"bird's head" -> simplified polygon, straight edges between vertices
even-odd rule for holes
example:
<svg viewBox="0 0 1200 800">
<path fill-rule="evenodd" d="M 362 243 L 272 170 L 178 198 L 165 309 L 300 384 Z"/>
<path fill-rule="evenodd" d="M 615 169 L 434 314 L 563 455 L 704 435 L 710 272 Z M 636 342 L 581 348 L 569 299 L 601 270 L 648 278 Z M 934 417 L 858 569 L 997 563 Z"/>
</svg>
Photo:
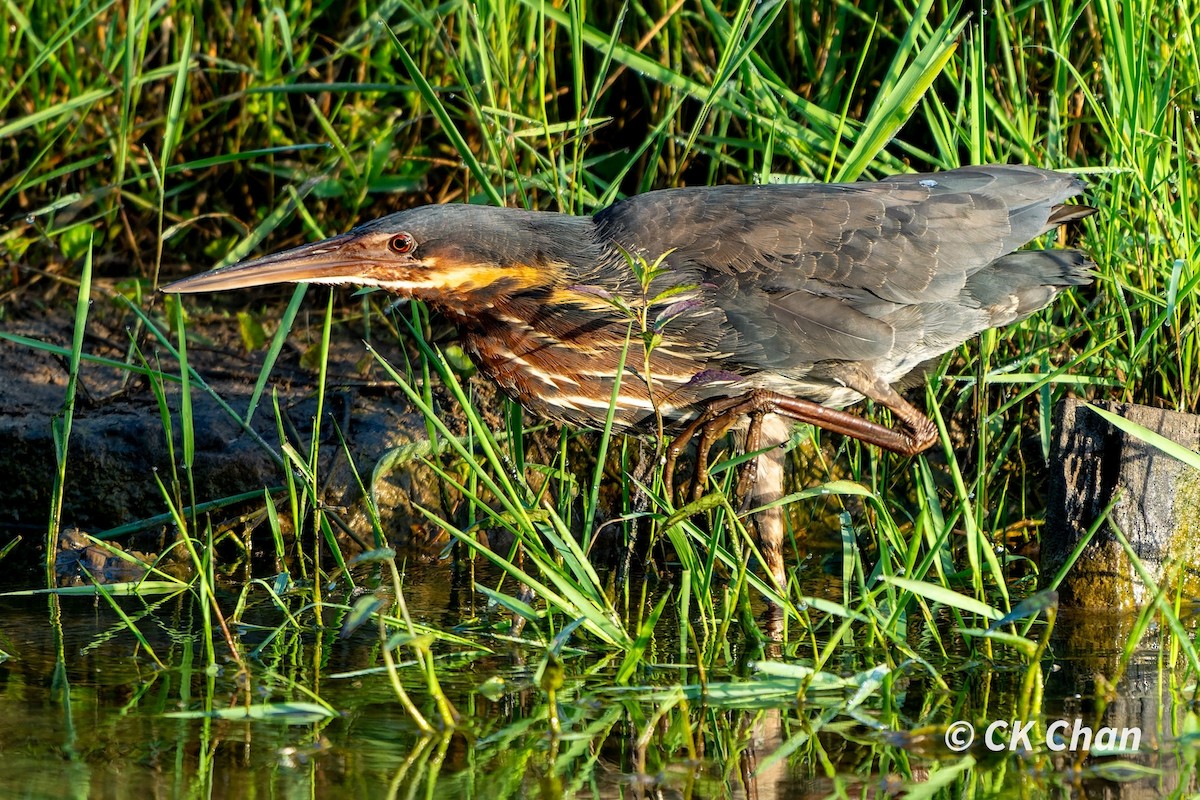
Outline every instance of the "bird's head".
<svg viewBox="0 0 1200 800">
<path fill-rule="evenodd" d="M 404 296 L 424 299 L 444 309 L 463 314 L 504 295 L 559 285 L 568 280 L 582 247 L 585 251 L 591 240 L 591 218 L 472 205 L 432 205 L 401 212 L 363 224 L 347 233 L 176 281 L 162 288 L 167 293 L 209 292 L 288 282 L 305 282 L 335 285 L 377 286 Z"/>
</svg>

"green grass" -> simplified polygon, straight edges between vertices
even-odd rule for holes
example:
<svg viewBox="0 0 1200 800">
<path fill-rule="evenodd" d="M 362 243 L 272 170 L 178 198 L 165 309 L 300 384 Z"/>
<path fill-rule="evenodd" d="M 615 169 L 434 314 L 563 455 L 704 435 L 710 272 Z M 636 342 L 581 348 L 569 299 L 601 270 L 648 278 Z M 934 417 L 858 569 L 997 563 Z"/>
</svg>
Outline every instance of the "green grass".
<svg viewBox="0 0 1200 800">
<path fill-rule="evenodd" d="M 2 320 L 43 302 L 54 285 L 101 285 L 122 296 L 131 334 L 123 364 L 152 385 L 177 469 L 161 477 L 163 506 L 143 510 L 148 526 L 169 513 L 192 560 L 209 665 L 232 655 L 253 674 L 231 631 L 224 646 L 211 635 L 264 596 L 280 610 L 274 639 L 315 626 L 333 631 L 359 613 L 379 630 L 379 655 L 398 700 L 423 731 L 479 724 L 447 701 L 438 680 L 505 640 L 511 617 L 525 621 L 515 646 L 539 659 L 542 691 L 588 674 L 579 652 L 613 664 L 606 681 L 636 693 L 662 659 L 683 664 L 678 684 L 659 697 L 645 688 L 626 711 L 645 732 L 663 717 L 679 750 L 715 733 L 689 703 L 734 710 L 748 657 L 809 672 L 770 677 L 794 695 L 852 672 L 864 696 L 820 706 L 781 756 L 829 765 L 815 733 L 836 719 L 853 718 L 867 694 L 886 717 L 896 675 L 918 672 L 939 697 L 917 721 L 946 720 L 962 658 L 1020 670 L 1015 707 L 1038 709 L 1053 611 L 1003 531 L 1035 531 L 1044 511 L 1051 408 L 1065 392 L 1196 411 L 1200 397 L 1200 277 L 1196 15 L 1185 6 L 1134 0 L 989 5 L 804 3 L 565 4 L 559 9 L 533 1 L 266 8 L 186 0 L 163 8 L 135 0 L 20 9 L 9 1 L 0 35 L 0 141 Z M 638 446 L 603 433 L 548 432 L 509 407 L 490 425 L 453 346 L 429 344 L 438 323 L 414 303 L 386 316 L 381 295 L 327 295 L 313 350 L 323 402 L 331 335 L 367 338 L 374 370 L 424 415 L 427 443 L 356 470 L 366 496 L 386 471 L 425 462 L 461 504 L 455 518 L 429 513 L 428 524 L 450 535 L 493 613 L 457 627 L 415 624 L 404 607 L 405 586 L 374 508 L 369 603 L 360 607 L 326 588 L 333 580 L 363 581 L 363 565 L 338 542 L 339 512 L 322 497 L 322 411 L 307 442 L 290 437 L 266 386 L 289 332 L 323 310 L 300 287 L 272 332 L 245 313 L 240 330 L 267 354 L 248 409 L 225 408 L 241 424 L 274 408 L 279 436 L 261 443 L 281 469 L 252 535 L 273 552 L 281 574 L 243 582 L 231 602 L 216 574 L 222 498 L 196 496 L 191 467 L 195 449 L 188 397 L 211 388 L 187 362 L 188 309 L 259 303 L 246 295 L 188 300 L 186 309 L 154 292 L 161 279 L 346 230 L 357 221 L 421 203 L 475 201 L 588 214 L 625 194 L 687 183 L 852 179 L 981 162 L 1028 163 L 1082 173 L 1098 212 L 1068 234 L 1096 260 L 1096 280 L 1022 324 L 986 334 L 947 357 L 929 379 L 927 398 L 944 435 L 932 454 L 905 460 L 838 438 L 818 457 L 799 434 L 794 451 L 809 453 L 806 483 L 794 487 L 792 520 L 830 518 L 841 597 L 814 596 L 797 580 L 779 594 L 754 571 L 753 543 L 725 493 L 714 492 L 684 514 L 661 494 L 661 474 L 646 478 L 647 507 L 633 507 Z M 591 562 L 593 536 L 614 509 L 624 518 L 606 527 L 662 544 L 644 578 L 621 580 Z M 1153 610 L 1172 632 L 1174 685 L 1195 683 L 1197 657 L 1164 586 Z M 69 356 L 72 380 L 60 427 L 58 488 L 70 468 L 69 427 L 88 311 L 81 300 Z M 784 609 L 783 651 L 763 649 L 763 599 Z M 614 724 L 559 717 L 553 701 L 537 706 L 547 725 L 601 733 Z M 880 747 L 866 768 L 912 776 L 906 755 Z M 505 532 L 510 550 L 481 545 L 480 532 Z M 182 413 L 170 414 L 166 387 L 182 391 Z M 48 542 L 62 526 L 56 494 Z M 787 552 L 808 550 L 803 529 Z M 627 357 L 643 357 L 636 330 Z"/>
</svg>

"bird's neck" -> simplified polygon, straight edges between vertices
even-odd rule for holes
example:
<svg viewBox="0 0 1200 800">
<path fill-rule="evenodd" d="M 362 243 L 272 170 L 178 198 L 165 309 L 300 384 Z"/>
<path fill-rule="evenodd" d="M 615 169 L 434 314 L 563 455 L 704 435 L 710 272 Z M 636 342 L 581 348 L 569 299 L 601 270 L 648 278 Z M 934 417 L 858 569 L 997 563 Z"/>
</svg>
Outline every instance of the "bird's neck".
<svg viewBox="0 0 1200 800">
<path fill-rule="evenodd" d="M 529 239 L 538 244 L 495 263 L 463 265 L 445 273 L 445 283 L 424 291 L 418 290 L 411 293 L 465 326 L 486 317 L 515 318 L 532 312 L 540 318 L 551 309 L 578 310 L 599 314 L 619 310 L 613 299 L 639 295 L 637 279 L 620 249 L 599 237 L 590 218 L 546 214 L 532 217 L 533 232 Z M 537 226 L 550 226 L 549 230 L 536 230 Z"/>
</svg>

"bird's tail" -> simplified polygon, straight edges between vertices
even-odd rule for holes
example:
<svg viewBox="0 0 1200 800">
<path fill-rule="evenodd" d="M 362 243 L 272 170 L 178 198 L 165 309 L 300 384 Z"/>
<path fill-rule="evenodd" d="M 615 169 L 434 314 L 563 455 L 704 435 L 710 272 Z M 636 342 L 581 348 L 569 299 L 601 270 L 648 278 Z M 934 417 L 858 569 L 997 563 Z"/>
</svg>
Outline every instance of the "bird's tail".
<svg viewBox="0 0 1200 800">
<path fill-rule="evenodd" d="M 1094 265 L 1082 251 L 1069 249 L 1019 251 L 1002 257 L 968 278 L 966 289 L 990 315 L 990 327 L 1004 326 L 1020 320 L 1048 305 L 1059 292 L 1068 287 L 1086 285 L 1092 283 Z M 1076 205 L 1059 208 L 1078 208 Z"/>
</svg>

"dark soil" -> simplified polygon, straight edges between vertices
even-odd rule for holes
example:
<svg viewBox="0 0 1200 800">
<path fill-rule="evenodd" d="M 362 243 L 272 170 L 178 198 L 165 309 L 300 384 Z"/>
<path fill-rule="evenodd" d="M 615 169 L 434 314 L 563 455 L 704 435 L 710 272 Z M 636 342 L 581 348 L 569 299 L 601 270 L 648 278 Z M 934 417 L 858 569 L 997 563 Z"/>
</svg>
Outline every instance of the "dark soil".
<svg viewBox="0 0 1200 800">
<path fill-rule="evenodd" d="M 137 526 L 131 546 L 158 552 L 175 537 L 174 525 L 160 518 L 170 510 L 158 480 L 174 498 L 173 476 L 179 476 L 182 504 L 190 505 L 180 432 L 180 382 L 165 382 L 173 453 L 150 379 L 126 369 L 83 363 L 66 459 L 66 480 L 61 523 L 94 535 Z M 319 472 L 324 498 L 350 547 L 371 546 L 373 533 L 351 462 L 366 485 L 381 459 L 396 447 L 428 440 L 424 421 L 369 354 L 359 327 L 336 325 L 330 354 Z M 54 430 L 63 412 L 68 380 L 67 358 L 36 347 L 0 340 L 0 546 L 21 539 L 6 557 L 7 563 L 42 564 L 56 470 Z M 307 457 L 316 410 L 317 371 L 304 365 L 305 352 L 320 337 L 319 319 L 295 325 L 250 425 L 263 441 L 258 441 L 198 385 L 191 386 L 195 435 L 194 502 L 201 503 L 285 484 L 278 427 L 272 407 L 272 392 L 278 395 L 285 438 Z M 199 304 L 189 304 L 188 357 L 196 372 L 236 413 L 244 416 L 265 352 L 248 353 L 241 341 L 237 317 L 226 313 L 195 311 Z M 402 461 L 374 483 L 384 532 L 393 546 L 419 545 L 420 552 L 440 549 L 445 539 L 415 508 L 416 503 L 447 518 L 446 495 L 431 471 L 416 460 Z M 89 316 L 83 353 L 124 362 L 130 358 L 132 340 L 153 368 L 178 378 L 179 363 L 131 313 L 101 288 Z M 69 349 L 75 311 L 68 303 L 48 307 L 5 308 L 3 331 Z M 261 500 L 211 512 L 206 516 L 217 525 L 231 521 L 243 529 L 263 520 L 260 513 L 243 522 L 238 515 L 263 506 Z M 405 364 L 401 343 L 393 339 L 372 344 L 396 365 Z M 163 301 L 153 298 L 149 315 L 163 322 Z M 271 547 L 270 535 L 253 536 L 256 546 Z M 289 505 L 279 502 L 280 517 L 290 524 Z M 480 380 L 476 390 L 489 396 L 493 391 Z"/>
</svg>

